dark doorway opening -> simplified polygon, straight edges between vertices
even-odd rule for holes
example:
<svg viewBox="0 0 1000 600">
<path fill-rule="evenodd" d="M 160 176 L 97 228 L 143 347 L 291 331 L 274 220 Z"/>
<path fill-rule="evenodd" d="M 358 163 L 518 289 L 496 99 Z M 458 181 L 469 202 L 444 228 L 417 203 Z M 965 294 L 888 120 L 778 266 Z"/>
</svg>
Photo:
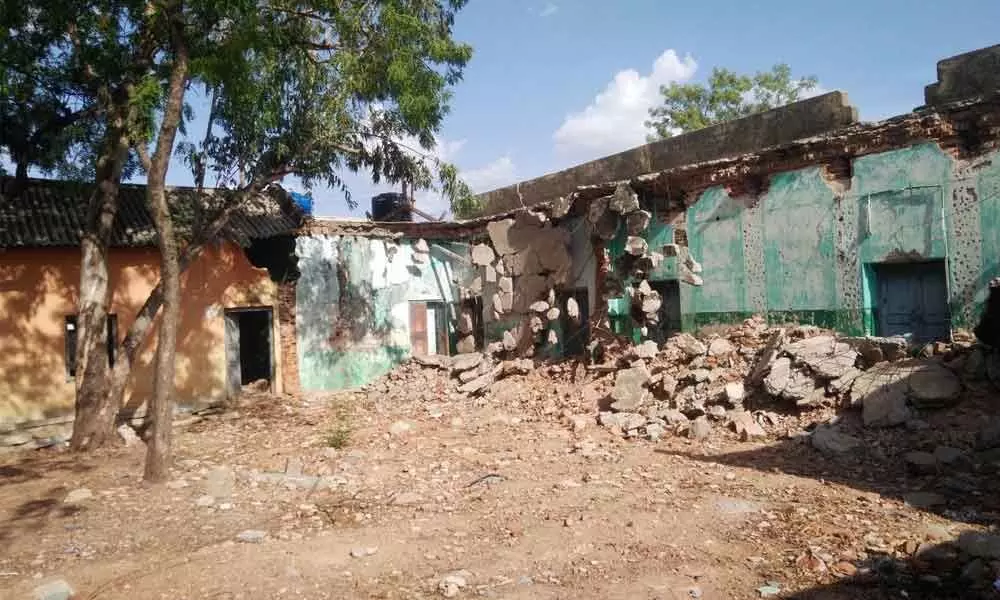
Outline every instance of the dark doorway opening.
<svg viewBox="0 0 1000 600">
<path fill-rule="evenodd" d="M 273 383 L 272 312 L 271 308 L 255 308 L 253 309 L 237 309 L 227 310 L 225 315 L 226 325 L 227 385 L 230 396 L 237 395 L 242 386 L 261 380 Z"/>
<path fill-rule="evenodd" d="M 659 293 L 661 300 L 658 322 L 655 327 L 650 327 L 648 331 L 648 338 L 662 344 L 671 336 L 681 331 L 681 320 L 680 289 L 678 279 L 671 280 L 651 281 L 650 285 L 653 290 Z"/>
<path fill-rule="evenodd" d="M 911 335 L 914 343 L 922 343 L 950 339 L 950 315 L 947 290 L 947 272 L 945 262 L 940 260 L 914 263 L 887 263 L 873 265 L 876 279 L 876 305 L 877 333 L 882 336 Z"/>
<path fill-rule="evenodd" d="M 557 296 L 557 301 L 560 308 L 560 323 L 562 331 L 562 350 L 564 356 L 580 356 L 585 354 L 587 345 L 589 341 L 589 313 L 588 290 L 583 287 L 560 291 Z M 579 314 L 577 318 L 571 318 L 566 310 L 567 302 L 571 297 L 575 300 L 579 309 Z"/>
</svg>

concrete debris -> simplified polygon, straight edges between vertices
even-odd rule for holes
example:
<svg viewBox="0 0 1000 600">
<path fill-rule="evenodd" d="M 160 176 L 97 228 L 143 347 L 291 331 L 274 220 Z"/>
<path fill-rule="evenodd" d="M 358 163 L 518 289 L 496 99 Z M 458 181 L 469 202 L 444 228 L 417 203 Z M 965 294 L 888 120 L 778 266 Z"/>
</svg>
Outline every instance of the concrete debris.
<svg viewBox="0 0 1000 600">
<path fill-rule="evenodd" d="M 614 400 L 612 409 L 618 411 L 635 412 L 642 406 L 648 394 L 646 387 L 650 379 L 650 374 L 643 365 L 620 371 L 616 374 L 615 385 L 610 397 Z"/>
<path fill-rule="evenodd" d="M 637 236 L 629 236 L 626 241 L 625 250 L 633 256 L 644 256 L 648 251 L 648 244 L 645 238 Z"/>
<path fill-rule="evenodd" d="M 670 338 L 669 343 L 680 350 L 689 358 L 701 356 L 707 352 L 707 348 L 705 344 L 690 334 L 683 333 Z"/>
<path fill-rule="evenodd" d="M 640 236 L 648 227 L 651 220 L 651 213 L 643 210 L 637 210 L 626 215 L 626 230 L 629 236 Z"/>
<path fill-rule="evenodd" d="M 472 247 L 471 254 L 471 259 L 473 264 L 479 266 L 488 266 L 492 264 L 495 258 L 494 250 L 488 245 L 480 243 Z"/>
<path fill-rule="evenodd" d="M 735 411 L 729 415 L 734 431 L 739 435 L 741 440 L 747 441 L 760 439 L 766 437 L 767 433 L 757 422 L 754 418 L 752 414 L 746 411 Z"/>
<path fill-rule="evenodd" d="M 482 354 L 476 353 L 468 353 L 455 356 L 451 361 L 451 371 L 456 374 L 471 370 L 477 367 L 482 363 L 484 358 Z"/>
<path fill-rule="evenodd" d="M 709 422 L 707 417 L 701 416 L 691 422 L 688 431 L 688 437 L 697 440 L 704 440 L 710 436 L 712 429 L 711 423 Z"/>
<path fill-rule="evenodd" d="M 632 189 L 628 184 L 622 183 L 616 187 L 614 194 L 610 198 L 608 206 L 609 210 L 624 215 L 630 213 L 639 209 L 638 195 Z"/>
<path fill-rule="evenodd" d="M 737 381 L 726 384 L 724 391 L 726 397 L 726 401 L 733 405 L 738 405 L 742 403 L 745 395 L 744 383 Z"/>
<path fill-rule="evenodd" d="M 709 343 L 708 350 L 708 355 L 717 357 L 731 354 L 734 350 L 734 346 L 727 339 L 719 337 L 714 339 Z"/>
</svg>

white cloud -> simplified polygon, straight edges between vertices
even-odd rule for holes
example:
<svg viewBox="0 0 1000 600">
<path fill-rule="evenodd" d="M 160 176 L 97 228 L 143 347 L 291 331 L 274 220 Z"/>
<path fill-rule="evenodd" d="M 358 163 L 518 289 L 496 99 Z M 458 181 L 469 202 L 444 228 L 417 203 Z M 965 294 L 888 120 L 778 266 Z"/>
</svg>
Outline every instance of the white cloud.
<svg viewBox="0 0 1000 600">
<path fill-rule="evenodd" d="M 550 16 L 554 14 L 558 11 L 558 6 L 552 2 L 548 2 L 540 11 L 539 16 L 543 18 Z"/>
<path fill-rule="evenodd" d="M 647 132 L 644 122 L 648 119 L 648 110 L 659 102 L 659 86 L 673 82 L 689 81 L 697 69 L 697 64 L 690 54 L 681 59 L 674 50 L 670 49 L 662 53 L 655 61 L 651 73 L 642 75 L 634 69 L 628 69 L 618 72 L 602 92 L 598 94 L 588 106 L 581 111 L 570 113 L 553 136 L 557 150 L 567 156 L 579 160 L 593 159 L 644 144 Z"/>
<path fill-rule="evenodd" d="M 480 193 L 490 191 L 514 182 L 517 176 L 514 162 L 510 157 L 505 155 L 480 168 L 461 171 L 460 176 L 467 183 L 474 193 Z"/>
</svg>

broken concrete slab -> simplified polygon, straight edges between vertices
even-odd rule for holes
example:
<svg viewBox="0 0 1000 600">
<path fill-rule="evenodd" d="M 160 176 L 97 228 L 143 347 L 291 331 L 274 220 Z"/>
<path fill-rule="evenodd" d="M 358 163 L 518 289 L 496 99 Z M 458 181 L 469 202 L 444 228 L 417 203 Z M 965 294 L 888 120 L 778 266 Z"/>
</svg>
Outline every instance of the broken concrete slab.
<svg viewBox="0 0 1000 600">
<path fill-rule="evenodd" d="M 862 415 L 865 426 L 872 427 L 891 427 L 901 425 L 913 418 L 913 414 L 908 405 L 905 390 L 901 385 L 891 385 L 879 388 L 865 396 L 862 405 Z"/>
<path fill-rule="evenodd" d="M 615 384 L 610 396 L 614 401 L 611 406 L 614 410 L 621 412 L 636 412 L 645 401 L 648 395 L 647 385 L 650 379 L 650 374 L 644 366 L 639 366 L 619 371 L 616 375 Z"/>
<path fill-rule="evenodd" d="M 758 360 L 753 367 L 748 377 L 747 382 L 752 386 L 759 385 L 771 367 L 780 349 L 784 343 L 785 335 L 785 330 L 780 328 L 771 333 L 762 351 Z"/>
<path fill-rule="evenodd" d="M 509 234 L 510 230 L 514 224 L 514 219 L 508 218 L 489 222 L 486 225 L 486 229 L 493 247 L 495 251 L 501 255 L 508 255 L 514 252 L 509 240 Z"/>
<path fill-rule="evenodd" d="M 838 378 L 854 367 L 859 355 L 849 344 L 838 342 L 833 336 L 822 335 L 803 339 L 784 346 L 783 351 L 807 365 L 818 377 L 829 380 Z"/>
<path fill-rule="evenodd" d="M 797 369 L 792 369 L 789 380 L 781 393 L 781 397 L 793 401 L 800 401 L 810 396 L 817 388 L 815 381 L 809 374 Z"/>
<path fill-rule="evenodd" d="M 482 354 L 472 352 L 474 353 L 465 353 L 454 356 L 451 361 L 451 369 L 452 373 L 460 373 L 477 367 L 482 363 L 484 358 Z"/>
<path fill-rule="evenodd" d="M 614 193 L 609 200 L 608 209 L 617 213 L 624 215 L 639 209 L 638 195 L 632 189 L 629 185 L 621 182 L 616 188 Z"/>
<path fill-rule="evenodd" d="M 791 360 L 786 357 L 781 357 L 774 361 L 770 368 L 770 372 L 764 380 L 764 386 L 766 391 L 773 396 L 780 396 L 788 385 L 792 375 L 791 364 Z"/>
<path fill-rule="evenodd" d="M 471 254 L 472 263 L 478 266 L 488 266 L 492 264 L 495 258 L 495 254 L 492 248 L 485 244 L 480 243 L 472 247 Z"/>
<path fill-rule="evenodd" d="M 682 333 L 672 337 L 667 343 L 677 348 L 689 358 L 706 355 L 707 349 L 706 345 L 692 335 L 687 333 Z"/>
<path fill-rule="evenodd" d="M 421 366 L 447 369 L 450 368 L 450 357 L 442 355 L 424 355 L 416 354 L 412 356 L 412 360 Z"/>
<path fill-rule="evenodd" d="M 494 376 L 492 372 L 489 372 L 476 378 L 458 387 L 458 391 L 462 393 L 473 395 L 480 393 L 486 390 L 494 380 Z"/>
<path fill-rule="evenodd" d="M 756 421 L 751 413 L 747 411 L 734 411 L 729 414 L 734 431 L 739 435 L 742 441 L 749 441 L 766 437 L 766 432 Z"/>
</svg>

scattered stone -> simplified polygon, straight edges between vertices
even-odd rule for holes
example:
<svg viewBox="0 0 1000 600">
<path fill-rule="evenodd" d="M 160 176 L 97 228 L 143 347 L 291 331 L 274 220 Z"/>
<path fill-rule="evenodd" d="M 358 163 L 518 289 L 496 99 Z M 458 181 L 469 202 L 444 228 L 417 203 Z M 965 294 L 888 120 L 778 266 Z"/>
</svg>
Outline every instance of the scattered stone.
<svg viewBox="0 0 1000 600">
<path fill-rule="evenodd" d="M 667 431 L 665 426 L 655 422 L 653 423 L 646 423 L 645 430 L 647 439 L 651 441 L 658 441 Z"/>
<path fill-rule="evenodd" d="M 908 405 L 904 388 L 896 384 L 882 387 L 866 395 L 862 405 L 862 415 L 865 426 L 872 427 L 891 427 L 903 424 L 914 416 Z"/>
<path fill-rule="evenodd" d="M 745 395 L 744 383 L 737 381 L 726 384 L 724 391 L 726 399 L 731 405 L 737 405 L 742 403 Z"/>
<path fill-rule="evenodd" d="M 669 400 L 674 396 L 676 389 L 679 384 L 678 380 L 668 373 L 663 373 L 655 389 L 655 390 L 659 392 L 658 396 L 662 397 L 664 399 Z"/>
<path fill-rule="evenodd" d="M 614 387 L 611 393 L 613 401 L 612 408 L 617 411 L 635 412 L 644 402 L 647 396 L 646 386 L 650 378 L 649 372 L 642 366 L 622 370 L 617 373 Z"/>
<path fill-rule="evenodd" d="M 636 358 L 645 359 L 650 359 L 655 358 L 659 350 L 657 343 L 652 340 L 647 340 L 632 349 L 632 353 Z"/>
<path fill-rule="evenodd" d="M 657 411 L 656 416 L 664 420 L 667 424 L 672 425 L 688 424 L 689 422 L 688 418 L 679 410 L 672 408 L 660 411 Z"/>
<path fill-rule="evenodd" d="M 483 360 L 483 354 L 472 352 L 474 353 L 465 353 L 455 356 L 451 361 L 451 371 L 454 373 L 459 373 L 473 369 L 479 366 Z"/>
<path fill-rule="evenodd" d="M 755 386 L 759 384 L 772 366 L 779 351 L 784 342 L 785 336 L 785 330 L 779 328 L 771 333 L 756 363 L 752 368 L 747 380 L 751 386 Z"/>
<path fill-rule="evenodd" d="M 350 556 L 354 558 L 362 558 L 373 555 L 377 553 L 377 547 L 358 547 L 351 549 Z"/>
<path fill-rule="evenodd" d="M 260 530 L 245 530 L 236 535 L 236 541 L 247 543 L 262 543 L 267 538 L 268 534 L 266 531 Z"/>
<path fill-rule="evenodd" d="M 89 500 L 94 497 L 91 490 L 87 488 L 78 488 L 69 492 L 65 498 L 63 503 L 71 504 L 80 503 Z"/>
<path fill-rule="evenodd" d="M 570 319 L 577 320 L 580 318 L 580 312 L 578 304 L 574 297 L 569 297 L 566 302 L 566 307 L 567 315 Z"/>
<path fill-rule="evenodd" d="M 690 422 L 690 426 L 688 432 L 689 437 L 696 440 L 703 440 L 709 437 L 711 433 L 711 425 L 706 416 L 701 416 Z"/>
<path fill-rule="evenodd" d="M 472 263 L 478 266 L 490 266 L 493 262 L 495 258 L 495 254 L 492 248 L 485 244 L 480 243 L 472 247 L 471 254 Z"/>
<path fill-rule="evenodd" d="M 546 313 L 550 307 L 548 302 L 543 300 L 539 300 L 534 302 L 529 305 L 529 310 L 539 313 Z"/>
<path fill-rule="evenodd" d="M 822 453 L 830 455 L 837 455 L 852 452 L 856 450 L 862 446 L 862 441 L 858 438 L 844 433 L 832 426 L 828 425 L 820 425 L 815 429 L 810 438 L 813 447 Z"/>
<path fill-rule="evenodd" d="M 72 600 L 74 596 L 75 592 L 68 582 L 62 579 L 57 579 L 36 587 L 32 590 L 32 600 Z"/>
<path fill-rule="evenodd" d="M 456 597 L 468 584 L 468 580 L 471 576 L 470 572 L 462 570 L 448 575 L 442 578 L 439 583 L 438 588 L 441 594 L 445 597 L 449 598 Z"/>
<path fill-rule="evenodd" d="M 731 354 L 735 349 L 733 345 L 727 340 L 721 337 L 712 340 L 708 347 L 708 355 L 717 357 Z"/>
<path fill-rule="evenodd" d="M 212 507 L 215 503 L 215 498 L 210 495 L 201 495 L 195 502 L 196 506 L 203 507 Z"/>
<path fill-rule="evenodd" d="M 940 494 L 932 492 L 922 491 L 917 491 L 904 494 L 903 499 L 906 504 L 914 508 L 921 509 L 927 509 L 946 504 L 946 498 Z"/>
<path fill-rule="evenodd" d="M 220 466 L 210 470 L 206 476 L 205 493 L 217 499 L 226 500 L 232 497 L 235 485 L 235 473 L 230 467 Z"/>
<path fill-rule="evenodd" d="M 791 377 L 791 360 L 786 357 L 782 357 L 775 360 L 771 367 L 770 372 L 764 380 L 764 385 L 767 392 L 774 396 L 779 396 L 788 386 L 789 381 Z"/>
<path fill-rule="evenodd" d="M 599 413 L 598 420 L 601 425 L 613 429 L 617 429 L 625 432 L 642 427 L 647 423 L 646 417 L 640 414 L 631 412 L 616 412 L 606 411 Z"/>
<path fill-rule="evenodd" d="M 757 423 L 752 414 L 746 411 L 733 411 L 730 415 L 733 428 L 740 437 L 742 441 L 747 441 L 764 438 L 767 435 L 763 428 Z"/>
<path fill-rule="evenodd" d="M 489 372 L 481 376 L 460 386 L 458 389 L 459 392 L 472 395 L 480 393 L 487 389 L 494 380 L 494 376 L 492 372 Z"/>
</svg>

